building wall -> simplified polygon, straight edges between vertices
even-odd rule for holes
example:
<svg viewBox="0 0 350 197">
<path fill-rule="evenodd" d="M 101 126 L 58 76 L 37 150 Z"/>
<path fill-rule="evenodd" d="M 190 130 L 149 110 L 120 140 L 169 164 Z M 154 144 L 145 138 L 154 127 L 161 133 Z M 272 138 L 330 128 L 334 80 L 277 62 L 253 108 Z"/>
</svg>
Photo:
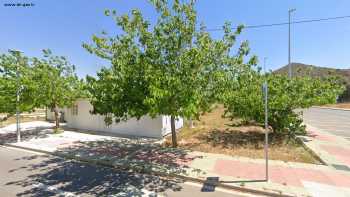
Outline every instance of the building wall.
<svg viewBox="0 0 350 197">
<path fill-rule="evenodd" d="M 132 118 L 125 122 L 123 121 L 119 123 L 114 123 L 110 126 L 106 126 L 104 120 L 104 116 L 98 115 L 92 115 L 90 112 L 93 108 L 89 101 L 83 99 L 76 101 L 75 105 L 77 106 L 76 114 L 73 113 L 73 108 L 69 108 L 65 110 L 65 119 L 67 122 L 67 126 L 71 128 L 81 129 L 84 130 L 101 131 L 119 134 L 128 135 L 150 137 L 160 138 L 167 133 L 170 129 L 170 118 L 169 120 L 169 124 L 163 124 L 167 116 L 160 116 L 153 119 L 148 116 L 144 116 L 139 120 Z M 179 119 L 176 123 L 176 128 L 182 128 L 182 119 Z"/>
<path fill-rule="evenodd" d="M 163 135 L 167 135 L 167 134 L 171 133 L 171 121 L 170 116 L 162 116 L 163 131 Z M 178 117 L 175 121 L 175 128 L 178 129 L 182 128 L 183 126 L 183 118 Z"/>
<path fill-rule="evenodd" d="M 55 120 L 55 116 L 53 111 L 50 110 L 52 109 L 47 108 L 46 111 L 46 119 L 49 121 L 53 121 Z M 66 121 L 66 117 L 65 116 L 67 109 L 68 108 L 59 108 L 59 112 L 62 114 L 63 112 L 63 121 Z M 61 121 L 62 123 L 62 118 Z"/>
</svg>

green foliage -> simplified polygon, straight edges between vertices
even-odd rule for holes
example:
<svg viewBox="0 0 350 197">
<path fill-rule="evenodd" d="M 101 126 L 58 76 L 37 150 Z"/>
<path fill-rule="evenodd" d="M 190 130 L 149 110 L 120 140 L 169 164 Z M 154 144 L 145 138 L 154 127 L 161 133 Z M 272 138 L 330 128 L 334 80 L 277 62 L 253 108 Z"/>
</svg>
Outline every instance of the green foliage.
<svg viewBox="0 0 350 197">
<path fill-rule="evenodd" d="M 46 106 L 51 108 L 60 107 L 70 106 L 77 98 L 82 96 L 83 82 L 79 80 L 75 72 L 75 66 L 69 63 L 65 57 L 61 56 L 54 56 L 50 50 L 43 50 L 44 58 L 40 59 L 36 58 L 33 59 L 33 69 L 35 80 L 41 90 L 37 92 L 38 105 L 42 106 Z"/>
<path fill-rule="evenodd" d="M 53 56 L 50 50 L 44 50 L 44 59 L 24 57 L 20 52 L 12 52 L 8 54 L 2 54 L 0 57 L 0 113 L 14 114 L 16 110 L 16 94 L 19 89 L 19 108 L 20 112 L 31 111 L 38 107 L 48 107 L 54 109 L 71 105 L 76 98 L 84 96 L 82 89 L 85 87 L 83 81 L 79 81 L 75 73 L 75 68 L 67 61 L 65 57 L 57 56 Z"/>
<path fill-rule="evenodd" d="M 19 89 L 19 111 L 32 111 L 35 107 L 36 100 L 35 93 L 38 88 L 35 83 L 32 83 L 33 79 L 33 75 L 32 66 L 29 58 L 24 56 L 17 52 L 11 52 L 7 54 L 1 54 L 0 57 L 0 113 L 7 113 L 10 115 L 16 113 L 16 94 Z M 18 78 L 16 72 L 18 68 Z"/>
<path fill-rule="evenodd" d="M 93 35 L 93 44 L 82 44 L 90 52 L 112 63 L 110 68 L 104 68 L 98 72 L 97 77 L 87 77 L 88 89 L 91 95 L 91 102 L 94 107 L 93 113 L 105 115 L 107 124 L 111 124 L 114 118 L 116 122 L 133 117 L 139 118 L 147 114 L 153 117 L 160 115 L 180 116 L 190 118 L 199 117 L 200 113 L 209 110 L 211 104 L 215 102 L 218 94 L 223 93 L 217 85 L 219 81 L 224 81 L 225 74 L 227 69 L 226 62 L 234 62 L 238 65 L 242 63 L 249 50 L 247 42 L 242 43 L 237 54 L 232 55 L 230 51 L 234 44 L 237 36 L 241 33 L 243 26 L 238 27 L 234 33 L 228 23 L 223 26 L 224 34 L 222 38 L 217 40 L 213 39 L 209 33 L 205 31 L 205 25 L 198 26 L 194 0 L 187 3 L 181 3 L 175 0 L 169 8 L 169 2 L 162 0 L 150 0 L 151 4 L 155 7 L 159 17 L 154 27 L 144 18 L 139 10 L 132 10 L 130 15 L 115 16 L 115 11 L 106 11 L 105 14 L 112 17 L 124 33 L 113 37 L 104 32 L 99 36 Z M 172 132 L 174 137 L 175 132 L 173 127 Z"/>
<path fill-rule="evenodd" d="M 220 88 L 216 85 L 219 81 L 223 81 L 227 68 L 225 64 L 229 61 L 233 61 L 237 64 L 242 64 L 243 58 L 249 51 L 246 41 L 241 46 L 237 54 L 231 55 L 230 50 L 234 44 L 237 36 L 243 30 L 241 25 L 235 32 L 231 31 L 230 24 L 225 24 L 223 28 L 225 33 L 222 39 L 214 40 L 202 25 L 198 28 L 194 1 L 182 4 L 175 0 L 170 9 L 168 2 L 159 0 L 151 0 L 159 16 L 157 23 L 151 27 L 149 23 L 138 10 L 132 10 L 130 15 L 115 16 L 115 12 L 105 11 L 106 15 L 112 16 L 118 25 L 125 33 L 114 37 L 105 32 L 100 36 L 93 35 L 93 44 L 82 44 L 88 51 L 111 62 L 111 67 L 100 70 L 96 77 L 87 77 L 88 89 L 92 97 L 91 102 L 94 107 L 93 113 L 101 114 L 107 116 L 106 122 L 111 124 L 111 114 L 116 121 L 125 120 L 129 117 L 139 118 L 145 115 L 155 116 L 164 114 L 173 116 L 192 117 L 198 117 L 200 113 L 209 109 L 212 103 L 216 100 L 217 94 L 221 94 Z"/>
<path fill-rule="evenodd" d="M 241 72 L 231 85 L 232 90 L 227 93 L 223 99 L 228 113 L 233 116 L 238 116 L 248 121 L 255 121 L 259 123 L 264 123 L 264 111 L 262 85 L 266 79 L 268 83 L 268 106 L 269 124 L 274 130 L 274 132 L 287 134 L 292 136 L 296 134 L 304 134 L 305 128 L 302 124 L 302 120 L 299 113 L 294 109 L 307 108 L 314 105 L 321 105 L 335 102 L 338 95 L 342 93 L 344 87 L 339 83 L 339 79 L 335 77 L 320 78 L 302 77 L 294 77 L 291 79 L 284 75 L 270 73 L 266 75 L 262 75 L 253 69 L 246 69 L 245 71 Z"/>
<path fill-rule="evenodd" d="M 65 57 L 61 56 L 53 56 L 50 50 L 43 50 L 44 58 L 40 59 L 36 58 L 33 59 L 33 64 L 34 80 L 36 84 L 40 87 L 40 91 L 37 91 L 36 94 L 37 106 L 47 106 L 55 111 L 56 127 L 59 127 L 58 114 L 58 108 L 62 108 L 67 106 L 71 106 L 76 99 L 84 96 L 83 91 L 84 85 L 83 81 L 79 80 L 75 72 L 75 66 L 69 63 Z"/>
</svg>

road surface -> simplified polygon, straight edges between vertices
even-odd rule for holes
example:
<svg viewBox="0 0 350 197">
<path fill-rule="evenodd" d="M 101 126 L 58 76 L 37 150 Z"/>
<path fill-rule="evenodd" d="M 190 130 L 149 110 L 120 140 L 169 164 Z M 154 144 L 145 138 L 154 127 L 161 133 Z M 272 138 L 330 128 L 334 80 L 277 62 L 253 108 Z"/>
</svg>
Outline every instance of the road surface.
<svg viewBox="0 0 350 197">
<path fill-rule="evenodd" d="M 214 192 L 201 192 L 201 185 L 180 180 L 166 180 L 155 176 L 138 174 L 129 172 L 118 171 L 110 168 L 99 167 L 82 163 L 64 160 L 57 157 L 26 151 L 20 149 L 8 148 L 0 146 L 0 190 L 1 196 L 11 197 L 12 196 L 108 196 L 112 197 L 117 196 L 137 196 L 137 193 L 143 192 L 144 196 L 149 196 L 151 188 L 158 188 L 159 192 L 165 189 L 159 196 L 169 196 L 173 197 L 188 196 L 195 196 L 212 197 L 216 196 L 229 197 L 236 197 L 253 196 L 228 190 L 218 189 Z"/>
<path fill-rule="evenodd" d="M 350 111 L 340 110 L 329 109 L 317 108 L 309 108 L 311 109 L 304 110 L 303 113 L 304 122 L 312 126 L 319 128 L 323 130 L 334 134 L 345 138 L 350 140 Z"/>
</svg>

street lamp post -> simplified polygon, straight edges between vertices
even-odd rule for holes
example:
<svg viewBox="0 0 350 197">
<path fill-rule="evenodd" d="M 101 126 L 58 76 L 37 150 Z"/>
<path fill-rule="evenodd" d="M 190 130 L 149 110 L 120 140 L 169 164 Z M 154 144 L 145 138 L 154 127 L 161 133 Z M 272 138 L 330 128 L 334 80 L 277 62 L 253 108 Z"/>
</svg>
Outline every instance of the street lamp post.
<svg viewBox="0 0 350 197">
<path fill-rule="evenodd" d="M 264 59 L 264 66 L 263 68 L 265 76 L 265 80 L 263 86 L 264 101 L 265 119 L 265 144 L 264 148 L 265 154 L 265 169 L 266 173 L 265 176 L 265 180 L 268 181 L 269 179 L 268 162 L 268 85 L 266 77 L 266 62 L 267 58 L 265 56 Z"/>
<path fill-rule="evenodd" d="M 289 19 L 288 28 L 289 26 L 288 37 L 288 74 L 290 78 L 292 78 L 292 74 L 291 59 L 291 31 L 290 33 L 291 27 L 291 13 L 297 10 L 295 9 L 289 9 L 288 13 Z"/>
<path fill-rule="evenodd" d="M 16 69 L 16 84 L 17 88 L 16 93 L 16 126 L 17 142 L 19 142 L 21 141 L 20 128 L 20 122 L 19 118 L 20 114 L 19 104 L 20 94 L 20 76 L 19 72 L 20 60 L 20 55 L 22 52 L 18 50 L 9 50 L 10 53 L 14 54 L 17 60 Z"/>
</svg>

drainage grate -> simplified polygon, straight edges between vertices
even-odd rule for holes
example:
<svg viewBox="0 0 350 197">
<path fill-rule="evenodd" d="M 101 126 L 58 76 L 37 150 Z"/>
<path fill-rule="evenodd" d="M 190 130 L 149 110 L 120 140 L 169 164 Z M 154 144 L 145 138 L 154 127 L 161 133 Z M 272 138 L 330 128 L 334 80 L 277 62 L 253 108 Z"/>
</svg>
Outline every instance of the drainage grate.
<svg viewBox="0 0 350 197">
<path fill-rule="evenodd" d="M 333 167 L 338 170 L 349 171 L 350 171 L 350 168 L 348 166 L 344 165 L 332 164 Z"/>
</svg>

